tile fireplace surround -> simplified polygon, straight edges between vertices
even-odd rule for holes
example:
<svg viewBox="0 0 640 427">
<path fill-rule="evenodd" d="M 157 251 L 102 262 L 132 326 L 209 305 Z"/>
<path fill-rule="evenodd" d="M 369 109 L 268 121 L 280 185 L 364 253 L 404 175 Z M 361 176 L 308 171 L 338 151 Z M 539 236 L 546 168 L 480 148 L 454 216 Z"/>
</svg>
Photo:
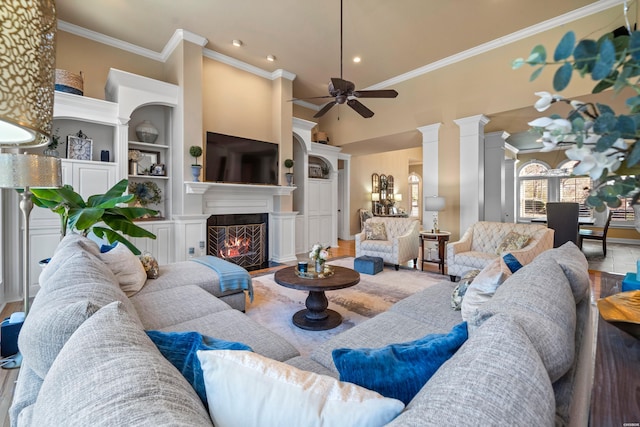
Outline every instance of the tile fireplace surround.
<svg viewBox="0 0 640 427">
<path fill-rule="evenodd" d="M 202 196 L 202 209 L 205 217 L 213 215 L 259 213 L 267 212 L 269 216 L 268 230 L 269 252 L 269 260 L 275 262 L 282 263 L 296 260 L 295 247 L 295 219 L 297 212 L 281 210 L 280 196 L 289 196 L 296 187 L 290 186 L 256 185 L 202 182 L 185 182 L 185 193 Z"/>
</svg>

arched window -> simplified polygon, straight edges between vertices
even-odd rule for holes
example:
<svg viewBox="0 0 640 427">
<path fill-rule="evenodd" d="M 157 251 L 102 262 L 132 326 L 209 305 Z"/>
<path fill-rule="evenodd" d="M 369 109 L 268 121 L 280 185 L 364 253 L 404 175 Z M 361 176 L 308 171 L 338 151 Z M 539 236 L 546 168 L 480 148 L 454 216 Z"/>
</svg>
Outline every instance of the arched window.
<svg viewBox="0 0 640 427">
<path fill-rule="evenodd" d="M 534 160 L 526 163 L 521 166 L 518 173 L 518 219 L 529 219 L 547 215 L 545 206 L 549 198 L 549 181 L 548 176 L 549 166 L 542 162 Z"/>
<path fill-rule="evenodd" d="M 567 160 L 559 164 L 557 168 L 552 169 L 544 162 L 537 160 L 533 160 L 524 164 L 520 169 L 518 175 L 518 184 L 519 192 L 518 205 L 519 219 L 529 219 L 546 216 L 546 202 L 576 202 L 580 204 L 580 216 L 591 217 L 594 212 L 584 203 L 593 184 L 590 176 L 571 176 L 578 161 Z"/>
<path fill-rule="evenodd" d="M 420 184 L 421 180 L 419 176 L 414 173 L 411 173 L 408 178 L 408 186 L 410 198 L 410 202 L 409 217 L 421 218 L 420 202 L 421 196 Z"/>
</svg>

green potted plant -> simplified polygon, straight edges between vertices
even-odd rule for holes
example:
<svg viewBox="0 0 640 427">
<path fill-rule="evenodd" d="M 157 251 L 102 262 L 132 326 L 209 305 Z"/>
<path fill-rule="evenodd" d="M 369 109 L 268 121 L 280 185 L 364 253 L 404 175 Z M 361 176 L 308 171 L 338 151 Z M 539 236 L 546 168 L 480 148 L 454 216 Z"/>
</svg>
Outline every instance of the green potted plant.
<svg viewBox="0 0 640 427">
<path fill-rule="evenodd" d="M 46 156 L 55 157 L 59 157 L 59 153 L 57 150 L 57 148 L 59 144 L 59 140 L 60 136 L 58 134 L 59 128 L 56 128 L 54 132 L 52 133 L 51 137 L 51 141 L 47 146 L 43 153 Z"/>
<path fill-rule="evenodd" d="M 74 230 L 85 236 L 92 232 L 99 238 L 106 238 L 110 244 L 117 241 L 122 243 L 130 249 L 134 254 L 139 255 L 140 251 L 123 236 L 157 238 L 154 234 L 136 225 L 133 220 L 147 215 L 155 216 L 157 211 L 141 207 L 117 206 L 128 203 L 135 198 L 134 194 L 123 195 L 128 186 L 128 181 L 124 178 L 104 194 L 92 195 L 86 201 L 68 185 L 53 189 L 31 189 L 33 203 L 37 206 L 48 209 L 60 216 L 61 222 L 61 237 L 65 236 L 68 230 Z"/>
<path fill-rule="evenodd" d="M 289 170 L 285 175 L 287 182 L 289 186 L 293 185 L 293 178 L 294 174 L 291 171 L 291 169 L 294 165 L 294 161 L 291 159 L 285 159 L 284 164 L 285 167 Z"/>
<path fill-rule="evenodd" d="M 195 159 L 195 163 L 191 165 L 192 173 L 193 179 L 194 177 L 194 182 L 199 182 L 199 177 L 202 166 L 198 164 L 198 158 L 202 155 L 203 151 L 200 146 L 192 146 L 188 149 L 190 154 Z"/>
</svg>

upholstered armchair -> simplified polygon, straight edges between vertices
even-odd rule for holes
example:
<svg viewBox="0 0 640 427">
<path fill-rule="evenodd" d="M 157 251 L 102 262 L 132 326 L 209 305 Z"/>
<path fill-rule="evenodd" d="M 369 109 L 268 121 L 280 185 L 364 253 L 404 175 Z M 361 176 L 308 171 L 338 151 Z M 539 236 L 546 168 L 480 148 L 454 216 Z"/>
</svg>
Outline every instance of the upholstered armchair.
<svg viewBox="0 0 640 427">
<path fill-rule="evenodd" d="M 459 241 L 447 244 L 447 263 L 448 273 L 452 281 L 471 270 L 481 270 L 499 256 L 498 247 L 502 245 L 509 233 L 514 232 L 528 237 L 524 246 L 518 249 L 508 249 L 508 252 L 514 255 L 523 266 L 530 263 L 534 258 L 545 250 L 553 248 L 554 230 L 548 228 L 544 225 L 536 224 L 487 222 L 480 221 L 474 224 L 467 230 Z"/>
<path fill-rule="evenodd" d="M 396 218 L 374 217 L 366 220 L 364 230 L 355 236 L 355 240 L 356 258 L 365 255 L 382 258 L 385 263 L 393 264 L 398 271 L 400 265 L 412 260 L 416 266 L 419 250 L 419 231 L 420 225 L 418 220 L 409 218 Z M 379 228 L 381 223 L 386 236 L 375 236 L 370 233 L 371 228 Z M 369 239 L 366 237 L 369 230 Z"/>
</svg>

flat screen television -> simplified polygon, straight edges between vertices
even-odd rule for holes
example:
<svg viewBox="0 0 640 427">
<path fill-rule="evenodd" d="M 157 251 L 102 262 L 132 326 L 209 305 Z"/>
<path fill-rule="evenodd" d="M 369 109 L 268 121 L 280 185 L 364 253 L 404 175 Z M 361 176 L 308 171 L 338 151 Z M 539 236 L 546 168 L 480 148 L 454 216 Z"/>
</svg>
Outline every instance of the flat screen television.
<svg viewBox="0 0 640 427">
<path fill-rule="evenodd" d="M 205 156 L 205 181 L 214 182 L 256 184 L 263 184 L 278 185 L 278 144 L 244 138 L 212 132 L 207 132 Z"/>
</svg>

